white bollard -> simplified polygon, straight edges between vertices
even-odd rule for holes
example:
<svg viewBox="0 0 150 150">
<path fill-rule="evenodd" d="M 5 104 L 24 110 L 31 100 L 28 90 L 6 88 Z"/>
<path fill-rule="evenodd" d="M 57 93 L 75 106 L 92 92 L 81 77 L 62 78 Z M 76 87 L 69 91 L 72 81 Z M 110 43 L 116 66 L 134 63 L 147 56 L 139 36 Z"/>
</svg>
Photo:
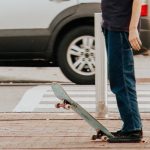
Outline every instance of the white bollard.
<svg viewBox="0 0 150 150">
<path fill-rule="evenodd" d="M 95 75 L 96 93 L 96 116 L 102 118 L 108 117 L 107 116 L 108 111 L 107 106 L 107 63 L 106 48 L 105 43 L 104 36 L 102 32 L 101 26 L 102 20 L 102 14 L 100 13 L 95 13 L 95 45 L 96 53 L 95 52 L 96 59 L 96 71 Z"/>
</svg>

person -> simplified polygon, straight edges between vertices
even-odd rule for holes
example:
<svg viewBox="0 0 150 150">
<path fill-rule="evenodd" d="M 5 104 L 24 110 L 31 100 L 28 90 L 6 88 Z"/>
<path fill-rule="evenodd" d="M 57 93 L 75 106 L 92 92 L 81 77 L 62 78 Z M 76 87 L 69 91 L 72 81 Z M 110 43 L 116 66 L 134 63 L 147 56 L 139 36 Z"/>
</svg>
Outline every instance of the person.
<svg viewBox="0 0 150 150">
<path fill-rule="evenodd" d="M 132 48 L 137 51 L 140 50 L 142 44 L 139 36 L 138 29 L 140 17 L 141 7 L 141 0 L 102 0 L 101 6 L 102 12 L 103 23 L 102 24 L 102 28 L 105 38 L 107 52 L 108 60 L 108 76 L 109 78 L 111 91 L 116 95 L 117 104 L 123 124 L 122 129 L 118 130 L 120 131 L 112 132 L 114 138 L 107 140 L 110 142 L 140 142 L 143 136 L 142 125 L 141 119 L 138 106 L 136 90 L 136 83 L 134 69 L 134 64 Z"/>
</svg>

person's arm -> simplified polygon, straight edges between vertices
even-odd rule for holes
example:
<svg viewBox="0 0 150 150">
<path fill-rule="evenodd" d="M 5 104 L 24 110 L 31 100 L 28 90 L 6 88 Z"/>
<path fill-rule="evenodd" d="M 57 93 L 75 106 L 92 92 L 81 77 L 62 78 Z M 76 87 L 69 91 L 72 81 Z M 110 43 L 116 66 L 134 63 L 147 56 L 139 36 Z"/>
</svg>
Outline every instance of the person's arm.
<svg viewBox="0 0 150 150">
<path fill-rule="evenodd" d="M 132 13 L 130 24 L 129 29 L 129 41 L 131 45 L 134 50 L 140 50 L 142 44 L 139 36 L 138 29 L 137 30 L 138 26 L 138 25 L 140 17 L 141 12 L 142 0 L 133 0 Z"/>
</svg>

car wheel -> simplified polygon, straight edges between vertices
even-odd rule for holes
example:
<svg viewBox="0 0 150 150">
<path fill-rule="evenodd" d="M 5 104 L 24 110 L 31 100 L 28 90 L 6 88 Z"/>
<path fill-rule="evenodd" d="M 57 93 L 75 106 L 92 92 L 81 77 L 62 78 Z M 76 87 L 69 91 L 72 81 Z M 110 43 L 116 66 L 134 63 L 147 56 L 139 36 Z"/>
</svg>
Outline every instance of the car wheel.
<svg viewBox="0 0 150 150">
<path fill-rule="evenodd" d="M 94 27 L 92 26 L 81 26 L 73 29 L 64 35 L 64 36 L 60 43 L 58 50 L 58 63 L 62 71 L 65 75 L 69 79 L 73 82 L 77 84 L 94 84 L 95 78 L 95 44 L 94 31 Z"/>
</svg>

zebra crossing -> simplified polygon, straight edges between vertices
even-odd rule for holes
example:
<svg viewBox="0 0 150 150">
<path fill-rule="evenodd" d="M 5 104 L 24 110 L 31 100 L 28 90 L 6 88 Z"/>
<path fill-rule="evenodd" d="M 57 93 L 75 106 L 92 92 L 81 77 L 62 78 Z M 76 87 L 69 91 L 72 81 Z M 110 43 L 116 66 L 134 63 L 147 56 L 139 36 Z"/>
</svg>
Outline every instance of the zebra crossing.
<svg viewBox="0 0 150 150">
<path fill-rule="evenodd" d="M 77 102 L 89 112 L 95 112 L 96 106 L 96 98 L 95 86 L 93 85 L 63 85 L 64 88 L 67 92 L 70 97 Z M 71 110 L 57 109 L 55 108 L 55 104 L 60 101 L 55 97 L 53 92 L 50 86 L 46 87 L 45 88 L 45 92 L 44 92 L 42 97 L 39 102 L 36 106 L 33 111 L 36 112 L 72 112 Z M 138 84 L 137 87 L 137 93 L 139 106 L 140 112 L 150 112 L 150 85 L 148 84 Z M 111 92 L 108 84 L 108 108 L 109 112 L 118 112 L 117 106 L 114 94 Z"/>
</svg>

